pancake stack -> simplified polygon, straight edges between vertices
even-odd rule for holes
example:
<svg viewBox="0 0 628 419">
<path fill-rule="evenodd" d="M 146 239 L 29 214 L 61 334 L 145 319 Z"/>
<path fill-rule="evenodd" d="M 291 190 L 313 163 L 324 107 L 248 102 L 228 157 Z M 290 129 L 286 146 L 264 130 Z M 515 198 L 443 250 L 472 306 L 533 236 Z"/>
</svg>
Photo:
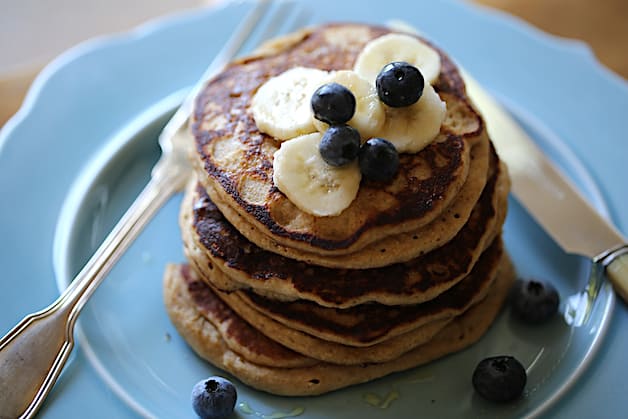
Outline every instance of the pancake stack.
<svg viewBox="0 0 628 419">
<path fill-rule="evenodd" d="M 506 212 L 509 178 L 488 137 L 483 120 L 467 96 L 463 82 L 453 62 L 438 48 L 442 68 L 432 85 L 448 109 L 436 139 L 417 153 L 400 153 L 399 170 L 393 179 L 383 183 L 362 178 L 356 199 L 338 215 L 322 217 L 309 214 L 292 203 L 273 183 L 273 155 L 282 143 L 259 130 L 251 111 L 252 97 L 267 80 L 297 66 L 333 71 L 352 68 L 357 56 L 369 42 L 389 33 L 389 29 L 357 24 L 333 24 L 305 30 L 267 43 L 253 55 L 232 63 L 206 86 L 198 98 L 191 123 L 192 161 L 196 175 L 186 193 L 181 207 L 180 222 L 187 264 L 167 266 L 164 281 L 164 299 L 171 320 L 190 346 L 202 357 L 257 389 L 284 396 L 316 395 L 424 364 L 473 344 L 485 333 L 499 312 L 515 275 L 500 238 Z"/>
</svg>

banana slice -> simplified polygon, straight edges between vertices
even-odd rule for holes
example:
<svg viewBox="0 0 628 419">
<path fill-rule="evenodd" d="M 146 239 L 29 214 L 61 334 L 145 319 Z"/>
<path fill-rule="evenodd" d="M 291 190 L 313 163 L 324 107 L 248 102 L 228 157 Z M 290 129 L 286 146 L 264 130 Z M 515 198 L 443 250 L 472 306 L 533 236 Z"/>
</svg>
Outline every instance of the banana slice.
<svg viewBox="0 0 628 419">
<path fill-rule="evenodd" d="M 322 133 L 314 133 L 295 138 L 289 141 L 282 143 L 280 148 L 274 153 L 273 171 L 273 183 L 287 196 L 290 201 L 303 211 L 316 216 L 331 216 L 338 215 L 351 204 L 358 192 L 361 176 L 357 160 L 347 165 L 340 167 L 334 167 L 327 164 L 319 154 L 319 144 L 322 137 Z"/>
<path fill-rule="evenodd" d="M 352 92 L 356 99 L 356 108 L 353 118 L 347 122 L 349 125 L 357 129 L 363 139 L 368 139 L 375 135 L 383 126 L 385 119 L 385 111 L 384 106 L 379 99 L 375 85 L 364 79 L 352 70 L 342 70 L 330 73 L 322 84 L 335 82 L 344 86 Z M 314 118 L 314 125 L 318 131 L 325 133 L 329 125 Z"/>
<path fill-rule="evenodd" d="M 353 69 L 362 77 L 373 83 L 379 73 L 386 64 L 396 61 L 404 61 L 418 68 L 421 72 L 426 82 L 432 83 L 436 81 L 440 72 L 441 64 L 440 57 L 436 50 L 412 36 L 403 34 L 394 33 L 385 35 L 375 39 L 367 44 L 357 58 Z"/>
<path fill-rule="evenodd" d="M 399 153 L 416 153 L 429 144 L 438 134 L 446 113 L 446 106 L 430 84 L 426 84 L 421 97 L 417 103 L 407 107 L 396 108 L 386 107 L 386 118 L 383 128 L 374 136 L 383 138 L 393 143 Z"/>
<path fill-rule="evenodd" d="M 270 79 L 260 87 L 252 99 L 251 106 L 253 117 L 259 130 L 279 140 L 287 140 L 301 135 L 315 132 L 310 103 L 313 92 L 321 85 L 323 80 L 329 73 L 319 69 L 300 67 L 295 67 Z"/>
</svg>

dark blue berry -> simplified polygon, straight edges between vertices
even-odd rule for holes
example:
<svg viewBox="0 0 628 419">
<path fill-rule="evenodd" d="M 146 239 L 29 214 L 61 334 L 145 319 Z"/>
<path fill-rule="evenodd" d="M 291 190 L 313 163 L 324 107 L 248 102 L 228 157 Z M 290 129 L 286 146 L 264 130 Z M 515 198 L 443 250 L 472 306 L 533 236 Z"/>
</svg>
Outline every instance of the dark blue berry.
<svg viewBox="0 0 628 419">
<path fill-rule="evenodd" d="M 484 359 L 476 366 L 472 378 L 472 384 L 476 391 L 483 397 L 491 401 L 500 402 L 505 402 L 513 400 L 519 397 L 522 393 L 527 381 L 527 375 L 525 369 L 519 361 L 511 356 L 496 356 Z"/>
<path fill-rule="evenodd" d="M 512 311 L 517 317 L 526 322 L 536 324 L 542 323 L 549 320 L 557 313 L 560 299 L 557 291 L 551 284 L 533 280 L 517 280 L 512 290 L 511 301 Z"/>
<path fill-rule="evenodd" d="M 237 393 L 235 387 L 229 380 L 218 376 L 214 376 L 196 383 L 192 390 L 191 396 L 193 409 L 200 418 L 205 419 L 221 419 L 228 418 L 233 412 L 237 397 Z"/>
<path fill-rule="evenodd" d="M 347 125 L 332 125 L 326 131 L 319 145 L 319 151 L 322 157 L 329 165 L 336 166 L 342 166 L 354 160 L 358 155 L 360 148 L 360 144 L 361 140 L 360 135 L 356 129 Z"/>
<path fill-rule="evenodd" d="M 392 179 L 398 171 L 399 161 L 399 155 L 394 145 L 385 139 L 379 138 L 371 138 L 364 143 L 361 148 L 359 154 L 359 163 L 360 169 L 364 177 L 370 180 L 379 181 L 387 181 Z"/>
<path fill-rule="evenodd" d="M 420 98 L 423 92 L 424 86 L 424 79 L 419 69 L 405 62 L 393 62 L 388 64 L 381 70 L 376 79 L 376 86 L 379 98 L 382 102 L 391 107 L 403 107 L 411 105 L 417 102 Z"/>
<path fill-rule="evenodd" d="M 352 92 L 347 88 L 337 83 L 328 83 L 318 88 L 314 93 L 311 99 L 311 106 L 315 118 L 330 125 L 337 124 L 343 124 L 349 121 L 354 116 L 356 105 L 356 99 Z"/>
</svg>

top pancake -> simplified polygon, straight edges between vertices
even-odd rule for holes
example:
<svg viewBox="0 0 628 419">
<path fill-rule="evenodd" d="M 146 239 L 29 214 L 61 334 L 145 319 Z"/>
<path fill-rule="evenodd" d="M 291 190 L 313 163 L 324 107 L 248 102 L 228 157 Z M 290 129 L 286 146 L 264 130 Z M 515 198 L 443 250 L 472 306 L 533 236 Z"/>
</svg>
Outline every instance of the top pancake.
<svg viewBox="0 0 628 419">
<path fill-rule="evenodd" d="M 466 224 L 455 237 L 444 245 L 411 261 L 372 269 L 331 269 L 296 261 L 262 249 L 248 241 L 241 232 L 229 223 L 201 188 L 194 188 L 192 184 L 182 203 L 180 214 L 180 223 L 186 256 L 199 272 L 211 277 L 211 270 L 218 269 L 225 273 L 223 283 L 213 283 L 219 289 L 229 291 L 241 288 L 250 288 L 261 294 L 282 300 L 303 299 L 313 301 L 322 306 L 345 308 L 372 301 L 388 305 L 415 304 L 432 299 L 453 286 L 471 271 L 481 254 L 500 232 L 506 213 L 509 180 L 506 169 L 499 161 L 496 152 L 491 150 L 491 175 Z"/>
<path fill-rule="evenodd" d="M 250 110 L 251 99 L 258 87 L 271 77 L 295 66 L 315 67 L 326 70 L 352 69 L 355 58 L 367 42 L 388 32 L 382 28 L 351 24 L 322 26 L 281 39 L 265 46 L 259 54 L 234 63 L 208 84 L 198 98 L 191 128 L 197 145 L 194 160 L 199 178 L 211 198 L 232 224 L 258 246 L 269 249 L 268 241 L 260 240 L 260 234 L 280 245 L 323 255 L 335 255 L 352 253 L 385 237 L 415 230 L 430 223 L 452 203 L 466 180 L 469 172 L 471 147 L 487 137 L 483 122 L 468 101 L 461 78 L 450 59 L 441 51 L 442 71 L 434 88 L 447 103 L 448 113 L 440 133 L 434 142 L 418 153 L 400 155 L 400 171 L 390 183 L 362 181 L 358 195 L 351 205 L 337 217 L 315 217 L 298 209 L 273 184 L 273 154 L 281 144 L 257 129 Z"/>
<path fill-rule="evenodd" d="M 334 255 L 321 255 L 315 252 L 310 252 L 281 245 L 269 237 L 259 233 L 255 226 L 240 217 L 227 205 L 222 205 L 222 213 L 228 220 L 230 215 L 238 220 L 237 230 L 247 232 L 246 237 L 261 248 L 289 258 L 324 267 L 344 269 L 366 269 L 386 266 L 409 261 L 447 243 L 457 234 L 468 220 L 474 205 L 469 204 L 477 202 L 487 182 L 487 175 L 490 171 L 489 164 L 493 152 L 487 153 L 492 149 L 488 140 L 479 142 L 471 149 L 471 165 L 467 179 L 462 188 L 451 204 L 432 222 L 418 229 L 395 235 L 391 235 L 372 243 L 353 253 Z"/>
</svg>

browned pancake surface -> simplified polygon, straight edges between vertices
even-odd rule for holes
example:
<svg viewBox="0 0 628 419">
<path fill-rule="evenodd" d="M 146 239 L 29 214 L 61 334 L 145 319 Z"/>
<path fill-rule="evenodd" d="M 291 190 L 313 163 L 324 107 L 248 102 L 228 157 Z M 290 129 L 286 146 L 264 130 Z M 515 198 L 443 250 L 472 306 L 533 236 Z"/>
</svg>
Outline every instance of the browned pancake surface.
<svg viewBox="0 0 628 419">
<path fill-rule="evenodd" d="M 457 315 L 469 308 L 472 304 L 483 298 L 494 278 L 502 253 L 501 239 L 496 239 L 480 258 L 469 275 L 449 290 L 434 299 L 420 304 L 391 306 L 375 303 L 367 303 L 344 309 L 322 307 L 310 301 L 302 300 L 285 302 L 269 299 L 250 291 L 238 291 L 240 297 L 257 310 L 291 327 L 331 341 L 358 346 L 371 345 L 401 334 L 428 323 Z"/>
<path fill-rule="evenodd" d="M 369 301 L 375 301 L 385 304 L 410 304 L 429 300 L 453 286 L 471 270 L 483 250 L 500 230 L 505 212 L 505 191 L 496 191 L 497 188 L 507 188 L 507 177 L 493 150 L 490 178 L 468 221 L 455 238 L 443 246 L 410 261 L 380 268 L 357 270 L 330 269 L 292 260 L 262 249 L 251 243 L 227 221 L 202 188 L 196 190 L 198 198 L 194 201 L 192 215 L 186 212 L 186 206 L 182 206 L 181 221 L 186 251 L 191 262 L 199 265 L 199 270 L 220 268 L 241 287 L 274 292 L 292 299 L 300 298 L 313 301 L 326 306 L 343 308 Z M 501 199 L 494 200 L 496 192 Z"/>
<path fill-rule="evenodd" d="M 171 270 L 178 270 L 177 276 L 181 279 L 183 289 L 174 292 L 184 293 L 188 304 L 192 304 L 205 321 L 209 321 L 219 330 L 227 346 L 235 352 L 260 365 L 289 368 L 310 366 L 316 362 L 272 341 L 267 339 L 263 334 L 253 327 L 243 327 L 243 323 L 235 312 L 219 298 L 215 298 L 214 294 L 208 286 L 192 271 L 188 265 L 181 265 L 177 267 L 170 265 L 165 275 L 169 277 L 176 274 Z"/>
<path fill-rule="evenodd" d="M 469 104 L 459 74 L 447 56 L 442 53 L 442 73 L 435 88 L 453 109 L 447 120 L 452 122 L 451 126 L 445 126 L 436 140 L 418 154 L 401 154 L 399 173 L 390 183 L 363 181 L 356 199 L 341 215 L 333 217 L 314 217 L 296 208 L 272 183 L 273 155 L 281 143 L 258 131 L 249 108 L 252 97 L 258 87 L 271 77 L 295 66 L 315 67 L 327 70 L 350 69 L 357 55 L 368 41 L 386 33 L 387 29 L 360 25 L 328 25 L 306 32 L 275 51 L 232 64 L 206 87 L 198 99 L 192 129 L 196 143 L 199 179 L 218 206 L 230 206 L 256 228 L 284 245 L 307 250 L 318 249 L 322 251 L 352 251 L 384 236 L 411 230 L 427 224 L 436 217 L 450 204 L 465 181 L 468 171 L 470 149 L 473 142 L 486 135 L 482 121 Z M 233 224 L 238 225 L 237 217 L 229 212 L 223 211 Z M 255 241 L 255 235 L 242 231 L 250 240 Z"/>
<path fill-rule="evenodd" d="M 309 358 L 315 364 L 301 367 L 284 367 L 279 364 L 284 360 L 279 354 L 288 350 L 265 335 L 260 335 L 258 340 L 241 340 L 242 347 L 231 347 L 226 342 L 230 337 L 226 332 L 200 314 L 198 302 L 190 298 L 187 285 L 182 281 L 179 266 L 171 265 L 166 271 L 164 279 L 164 298 L 168 313 L 175 327 L 197 354 L 215 365 L 233 374 L 245 383 L 263 391 L 288 396 L 315 395 L 382 377 L 393 372 L 405 370 L 428 362 L 464 348 L 476 342 L 486 331 L 498 313 L 512 283 L 513 273 L 507 270 L 501 273 L 485 299 L 452 321 L 429 341 L 387 362 L 356 365 L 339 365 L 334 363 L 322 362 Z M 245 355 L 262 349 L 264 358 L 278 360 L 276 365 L 262 365 Z M 244 331 L 252 327 L 237 315 L 232 318 L 234 329 Z M 212 299 L 217 301 L 218 297 L 210 291 L 206 295 L 205 306 Z"/>
</svg>

